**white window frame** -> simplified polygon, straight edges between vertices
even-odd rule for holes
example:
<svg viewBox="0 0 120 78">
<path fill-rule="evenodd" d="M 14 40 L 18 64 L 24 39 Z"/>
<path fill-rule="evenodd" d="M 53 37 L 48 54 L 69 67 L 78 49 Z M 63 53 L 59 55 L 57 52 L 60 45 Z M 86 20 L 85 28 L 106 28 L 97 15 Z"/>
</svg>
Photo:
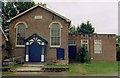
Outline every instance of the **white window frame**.
<svg viewBox="0 0 120 78">
<path fill-rule="evenodd" d="M 82 39 L 81 42 L 81 48 L 83 44 L 86 44 L 84 43 L 83 42 L 83 41 L 87 41 L 86 45 L 87 43 L 87 50 L 89 53 L 89 40 L 87 39 Z"/>
<path fill-rule="evenodd" d="M 21 21 L 16 23 L 14 28 L 15 28 L 16 32 L 15 36 L 16 34 L 15 38 L 16 42 L 15 40 L 15 46 L 18 47 L 25 47 L 25 45 L 17 45 L 17 35 L 18 29 L 17 29 L 19 24 L 21 23 L 25 25 L 25 28 L 26 28 L 28 28 L 28 26 L 25 22 Z M 25 30 L 25 31 L 26 32 L 26 29 Z M 27 34 L 25 33 L 25 35 Z"/>
<path fill-rule="evenodd" d="M 61 34 L 62 24 L 60 22 L 55 21 L 51 23 L 50 24 L 49 26 L 50 30 L 50 47 L 60 47 L 61 45 Z M 58 23 L 60 27 L 60 44 L 58 45 L 52 45 L 51 42 L 52 42 L 51 39 L 51 28 L 52 24 L 55 24 L 53 23 Z"/>
<path fill-rule="evenodd" d="M 98 39 L 94 40 L 94 50 L 94 54 L 101 54 L 102 52 L 102 40 L 96 40 Z M 95 46 L 97 45 L 101 46 L 100 47 L 99 51 L 95 49 L 97 48 Z M 97 43 L 96 44 L 96 42 L 97 42 Z M 98 43 L 99 43 L 100 44 L 98 44 Z"/>
</svg>

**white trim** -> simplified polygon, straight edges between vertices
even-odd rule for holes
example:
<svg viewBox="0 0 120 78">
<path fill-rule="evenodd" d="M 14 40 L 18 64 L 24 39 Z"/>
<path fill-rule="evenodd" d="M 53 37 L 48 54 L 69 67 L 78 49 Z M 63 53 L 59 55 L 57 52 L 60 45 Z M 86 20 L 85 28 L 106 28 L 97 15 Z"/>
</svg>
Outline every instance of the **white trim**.
<svg viewBox="0 0 120 78">
<path fill-rule="evenodd" d="M 6 41 L 8 41 L 8 39 L 1 26 L 0 29 L 5 38 Z"/>
<path fill-rule="evenodd" d="M 32 10 L 37 7 L 40 7 L 56 15 L 64 19 L 68 22 L 70 22 L 72 21 L 67 18 L 57 13 L 52 10 L 51 10 L 48 8 L 39 4 L 35 5 L 37 6 L 34 6 L 27 10 L 19 14 L 12 18 L 7 21 L 8 22 L 10 22 L 16 18 Z"/>
<path fill-rule="evenodd" d="M 57 21 L 52 21 L 54 22 L 50 23 L 49 28 L 51 28 L 52 24 L 57 23 L 59 24 L 62 29 L 63 27 L 61 23 Z"/>
<path fill-rule="evenodd" d="M 68 44 L 68 46 L 76 46 L 76 44 Z"/>
<path fill-rule="evenodd" d="M 43 16 L 39 15 L 38 16 L 34 16 L 34 19 L 39 20 L 43 19 Z"/>
<path fill-rule="evenodd" d="M 26 26 L 27 29 L 28 27 L 27 23 L 23 21 L 20 21 L 16 23 L 14 28 L 17 28 L 18 24 L 22 23 L 23 24 Z"/>
<path fill-rule="evenodd" d="M 16 45 L 16 47 L 25 47 L 25 45 Z"/>
<path fill-rule="evenodd" d="M 44 62 L 44 55 L 41 55 L 41 62 Z"/>
<path fill-rule="evenodd" d="M 50 47 L 57 48 L 61 47 L 60 46 L 56 45 L 50 45 Z"/>
<path fill-rule="evenodd" d="M 25 57 L 25 61 L 28 62 L 29 60 L 29 55 L 26 55 Z"/>
<path fill-rule="evenodd" d="M 29 45 L 29 42 L 26 42 L 26 45 Z"/>
<path fill-rule="evenodd" d="M 62 24 L 60 22 L 55 21 L 51 23 L 50 23 L 49 27 L 50 29 L 50 47 L 60 47 L 61 45 L 61 32 Z M 60 45 L 51 45 L 51 25 L 55 23 L 58 23 L 60 26 Z"/>
</svg>

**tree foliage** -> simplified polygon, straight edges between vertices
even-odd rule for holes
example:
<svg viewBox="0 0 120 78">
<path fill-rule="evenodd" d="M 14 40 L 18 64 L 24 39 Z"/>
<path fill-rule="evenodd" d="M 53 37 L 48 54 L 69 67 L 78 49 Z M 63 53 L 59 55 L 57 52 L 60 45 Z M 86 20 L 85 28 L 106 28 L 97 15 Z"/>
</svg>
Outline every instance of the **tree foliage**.
<svg viewBox="0 0 120 78">
<path fill-rule="evenodd" d="M 94 28 L 93 28 L 91 23 L 88 21 L 86 22 L 88 23 L 83 23 L 79 26 L 77 26 L 77 28 L 74 26 L 70 28 L 70 33 L 73 34 L 93 34 L 94 32 Z"/>
<path fill-rule="evenodd" d="M 36 4 L 33 2 L 3 2 L 2 5 L 2 18 L 3 22 L 2 23 L 2 27 L 6 34 L 8 33 L 8 23 L 6 21 L 11 18 L 26 10 L 34 6 Z"/>
<path fill-rule="evenodd" d="M 9 59 L 11 56 L 12 46 L 10 42 L 11 41 L 6 41 L 6 46 L 5 51 L 6 49 Z"/>
<path fill-rule="evenodd" d="M 93 29 L 91 22 L 90 24 L 88 20 L 87 23 L 88 24 L 82 23 L 80 26 L 80 28 L 79 33 L 84 34 L 90 34 L 94 33 L 94 27 Z"/>
<path fill-rule="evenodd" d="M 119 44 L 120 44 L 120 36 L 116 36 L 116 43 Z"/>
<path fill-rule="evenodd" d="M 72 34 L 77 34 L 76 30 L 77 32 L 77 30 L 75 26 L 71 26 L 69 29 L 69 33 Z"/>
<path fill-rule="evenodd" d="M 8 38 L 9 38 L 8 31 L 9 31 L 8 28 L 8 23 L 6 21 L 11 18 L 15 16 L 28 9 L 34 6 L 36 4 L 33 2 L 5 2 L 7 3 L 2 3 L 2 21 L 3 19 L 2 23 L 2 27 Z M 5 49 L 8 53 L 8 58 L 12 57 L 11 56 L 12 46 L 10 42 L 11 41 L 6 41 L 6 45 Z"/>
<path fill-rule="evenodd" d="M 117 61 L 120 61 L 120 36 L 116 36 L 116 53 L 117 55 L 116 54 Z"/>
<path fill-rule="evenodd" d="M 117 55 L 116 54 L 117 61 L 120 61 L 120 47 L 116 47 L 116 53 Z"/>
<path fill-rule="evenodd" d="M 86 47 L 81 47 L 78 53 L 77 54 L 77 61 L 83 63 L 90 63 L 90 57 L 88 51 L 84 48 Z"/>
</svg>

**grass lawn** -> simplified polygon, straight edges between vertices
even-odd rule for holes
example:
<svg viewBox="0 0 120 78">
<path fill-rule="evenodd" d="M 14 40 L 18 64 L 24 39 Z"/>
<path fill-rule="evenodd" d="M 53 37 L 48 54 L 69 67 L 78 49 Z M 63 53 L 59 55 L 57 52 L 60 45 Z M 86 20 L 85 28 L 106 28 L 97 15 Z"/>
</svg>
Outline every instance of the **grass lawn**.
<svg viewBox="0 0 120 78">
<path fill-rule="evenodd" d="M 69 68 L 69 71 L 65 72 L 66 75 L 70 75 L 74 76 L 79 75 L 90 75 L 94 74 L 92 75 L 97 74 L 108 74 L 117 73 L 118 71 L 118 62 L 113 63 L 109 62 L 95 62 L 97 63 L 85 64 L 76 64 L 62 65 L 47 65 L 44 67 L 55 67 L 53 68 L 58 67 L 56 68 L 60 67 L 64 67 L 62 68 L 66 67 Z"/>
<path fill-rule="evenodd" d="M 53 65 L 55 64 L 49 65 L 45 65 L 44 68 L 69 68 L 69 71 L 64 72 L 65 75 L 73 76 L 88 75 L 94 75 L 99 74 L 97 75 L 102 74 L 108 74 L 117 73 L 118 71 L 118 66 L 120 63 L 120 61 L 118 65 L 118 62 L 113 62 L 115 63 L 111 62 L 95 62 L 97 63 L 85 64 L 78 64 L 80 63 L 65 65 Z M 14 72 L 3 72 L 2 74 L 3 76 L 14 75 Z M 19 67 L 21 67 L 21 65 L 16 65 L 14 66 L 8 66 L 12 69 L 15 69 Z M 6 65 L 4 68 L 7 67 Z"/>
<path fill-rule="evenodd" d="M 69 65 L 65 65 L 57 64 L 59 65 L 52 64 L 48 64 L 43 67 L 45 68 L 69 68 Z"/>
<path fill-rule="evenodd" d="M 10 66 L 2 66 L 2 68 L 8 68 L 15 69 L 22 66 L 22 64 L 16 64 L 18 65 Z"/>
<path fill-rule="evenodd" d="M 22 64 L 17 64 L 19 65 L 11 66 L 4 66 L 1 68 L 9 68 L 13 70 L 17 68 L 22 66 Z M 14 72 L 2 72 L 2 76 L 9 76 L 14 74 Z"/>
</svg>

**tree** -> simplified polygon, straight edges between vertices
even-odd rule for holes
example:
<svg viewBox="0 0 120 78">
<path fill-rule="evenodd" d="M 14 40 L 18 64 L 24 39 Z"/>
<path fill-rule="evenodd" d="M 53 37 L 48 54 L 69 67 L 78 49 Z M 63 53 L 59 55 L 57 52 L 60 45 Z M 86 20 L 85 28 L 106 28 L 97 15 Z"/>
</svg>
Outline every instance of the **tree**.
<svg viewBox="0 0 120 78">
<path fill-rule="evenodd" d="M 88 20 L 86 24 L 84 23 L 83 22 L 80 26 L 74 27 L 76 26 L 71 26 L 69 30 L 69 33 L 72 34 L 78 35 L 79 34 L 93 34 L 94 32 L 94 28 L 93 28 L 91 23 L 90 23 Z"/>
<path fill-rule="evenodd" d="M 87 24 L 83 23 L 80 25 L 80 29 L 78 30 L 79 34 L 93 34 L 94 32 L 94 28 L 93 28 L 91 23 L 88 21 L 87 20 Z"/>
<path fill-rule="evenodd" d="M 34 6 L 36 4 L 33 2 L 15 2 L 15 5 L 18 13 L 20 13 Z"/>
<path fill-rule="evenodd" d="M 8 23 L 6 21 L 11 18 L 24 11 L 34 6 L 36 4 L 33 2 L 5 2 L 7 3 L 2 3 L 2 18 L 3 22 L 2 23 L 2 27 L 8 38 L 9 38 L 8 31 Z M 11 41 L 6 41 L 6 45 L 5 50 L 7 51 L 8 57 L 9 59 L 11 56 L 12 46 L 10 42 Z"/>
<path fill-rule="evenodd" d="M 117 61 L 120 61 L 120 36 L 116 36 L 116 53 L 117 55 L 116 54 Z"/>
<path fill-rule="evenodd" d="M 72 34 L 76 34 L 77 32 L 77 30 L 75 26 L 71 26 L 69 29 L 69 33 Z"/>
<path fill-rule="evenodd" d="M 12 46 L 10 42 L 11 41 L 6 41 L 6 46 L 5 50 L 7 51 L 8 57 L 9 59 L 11 56 Z"/>
<path fill-rule="evenodd" d="M 117 61 L 120 61 L 120 47 L 116 47 L 116 53 L 117 55 L 116 54 Z"/>
<path fill-rule="evenodd" d="M 77 54 L 77 61 L 83 63 L 90 63 L 90 59 L 88 51 L 84 48 L 86 47 L 81 47 L 81 48 Z"/>
<path fill-rule="evenodd" d="M 76 34 L 79 34 L 80 27 L 78 25 L 77 28 Z"/>
<path fill-rule="evenodd" d="M 2 27 L 7 36 L 8 36 L 8 23 L 6 21 L 11 18 L 26 10 L 34 6 L 36 4 L 33 2 L 3 2 L 2 5 L 2 18 L 3 22 L 2 23 Z"/>
<path fill-rule="evenodd" d="M 116 36 L 116 42 L 118 45 L 119 47 L 120 45 L 120 36 Z"/>
</svg>

